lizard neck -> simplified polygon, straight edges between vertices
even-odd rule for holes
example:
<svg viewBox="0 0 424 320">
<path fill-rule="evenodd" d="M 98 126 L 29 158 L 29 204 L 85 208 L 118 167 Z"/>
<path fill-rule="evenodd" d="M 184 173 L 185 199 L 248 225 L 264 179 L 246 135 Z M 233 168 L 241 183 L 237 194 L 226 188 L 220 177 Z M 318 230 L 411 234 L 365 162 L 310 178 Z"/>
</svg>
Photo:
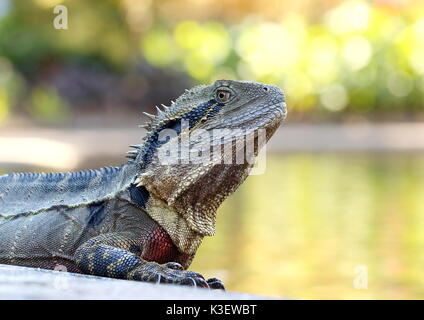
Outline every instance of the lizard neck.
<svg viewBox="0 0 424 320">
<path fill-rule="evenodd" d="M 181 252 L 191 255 L 195 254 L 203 239 L 204 235 L 201 234 L 193 230 L 186 219 L 180 214 L 171 209 L 166 203 L 152 195 L 146 205 L 146 210 L 147 214 L 161 226 L 168 234 L 174 243 Z"/>
<path fill-rule="evenodd" d="M 156 208 L 160 208 L 166 211 L 178 216 L 193 232 L 202 236 L 209 236 L 214 235 L 215 231 L 216 213 L 219 206 L 245 179 L 248 175 L 250 164 L 230 165 L 223 164 L 197 165 L 190 164 L 186 166 L 182 165 L 170 166 L 153 166 L 142 175 L 138 180 L 143 187 L 149 192 L 150 196 L 157 200 L 148 212 L 153 217 L 156 212 Z"/>
<path fill-rule="evenodd" d="M 145 170 L 134 164 L 128 164 L 122 170 L 126 171 L 122 175 L 126 177 L 126 182 L 122 187 L 122 191 L 119 193 L 118 198 L 129 202 L 138 207 L 163 228 L 180 251 L 189 255 L 194 255 L 201 243 L 204 235 L 198 232 L 191 227 L 185 216 L 177 212 L 158 196 L 157 192 L 151 188 L 140 184 L 136 185 L 134 181 L 137 175 L 145 174 Z M 161 177 L 152 178 L 157 182 L 157 189 L 162 190 L 164 186 L 161 182 Z"/>
</svg>

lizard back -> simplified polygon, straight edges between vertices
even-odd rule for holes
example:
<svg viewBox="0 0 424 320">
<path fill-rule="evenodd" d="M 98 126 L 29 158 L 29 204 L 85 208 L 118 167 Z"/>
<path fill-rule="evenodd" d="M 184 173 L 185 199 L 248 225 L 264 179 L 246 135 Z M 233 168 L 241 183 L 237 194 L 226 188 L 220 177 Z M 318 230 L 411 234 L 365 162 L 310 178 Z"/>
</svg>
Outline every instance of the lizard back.
<svg viewBox="0 0 424 320">
<path fill-rule="evenodd" d="M 87 204 L 113 198 L 117 193 L 130 184 L 133 177 L 128 169 L 123 170 L 124 166 L 119 167 L 107 167 L 97 170 L 89 170 L 77 172 L 59 173 L 17 173 L 4 175 L 0 176 L 0 217 L 5 218 L 9 218 L 16 215 L 34 213 L 54 207 L 64 206 L 69 207 L 76 207 Z"/>
</svg>

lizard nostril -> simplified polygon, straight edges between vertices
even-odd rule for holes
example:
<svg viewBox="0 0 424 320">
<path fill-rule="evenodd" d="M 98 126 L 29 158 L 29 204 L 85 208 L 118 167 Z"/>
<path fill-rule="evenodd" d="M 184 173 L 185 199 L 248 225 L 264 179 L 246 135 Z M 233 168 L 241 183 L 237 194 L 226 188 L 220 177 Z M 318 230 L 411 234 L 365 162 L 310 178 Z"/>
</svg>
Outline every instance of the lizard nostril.
<svg viewBox="0 0 424 320">
<path fill-rule="evenodd" d="M 270 91 L 269 90 L 269 88 L 267 87 L 263 87 L 263 90 L 266 92 Z"/>
</svg>

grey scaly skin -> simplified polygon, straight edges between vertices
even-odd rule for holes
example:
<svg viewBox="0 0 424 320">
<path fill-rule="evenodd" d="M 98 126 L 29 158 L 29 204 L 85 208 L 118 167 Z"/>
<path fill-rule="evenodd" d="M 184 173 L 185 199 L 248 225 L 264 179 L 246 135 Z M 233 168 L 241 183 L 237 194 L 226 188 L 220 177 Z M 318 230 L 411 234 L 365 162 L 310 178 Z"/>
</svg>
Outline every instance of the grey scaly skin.
<svg viewBox="0 0 424 320">
<path fill-rule="evenodd" d="M 215 150 L 211 152 L 211 160 L 204 163 L 190 163 L 189 156 L 180 152 L 176 156 L 181 162 L 162 164 L 160 153 L 187 134 L 201 128 L 210 132 L 215 129 L 240 130 L 227 136 L 209 141 L 210 145 L 190 140 L 189 150 L 193 153 L 215 146 L 234 146 L 235 138 L 258 129 L 266 129 L 266 141 L 271 137 L 286 115 L 285 98 L 280 88 L 255 82 L 220 80 L 209 86 L 198 86 L 188 90 L 167 108 L 160 110 L 146 126 L 147 133 L 142 144 L 133 146 L 134 150 L 128 152 L 129 162 L 121 166 L 78 172 L 41 174 L 31 173 L 11 174 L 0 176 L 0 263 L 50 269 L 65 266 L 68 271 L 116 278 L 217 288 L 223 288 L 222 282 L 215 278 L 206 280 L 200 274 L 187 270 L 203 238 L 214 234 L 216 211 L 225 198 L 232 194 L 248 175 L 252 161 L 225 163 L 225 156 Z M 160 136 L 164 129 L 173 129 L 176 135 L 165 140 Z M 235 153 L 245 152 L 236 147 L 230 158 L 234 161 Z M 260 148 L 255 147 L 250 156 L 256 156 Z"/>
</svg>

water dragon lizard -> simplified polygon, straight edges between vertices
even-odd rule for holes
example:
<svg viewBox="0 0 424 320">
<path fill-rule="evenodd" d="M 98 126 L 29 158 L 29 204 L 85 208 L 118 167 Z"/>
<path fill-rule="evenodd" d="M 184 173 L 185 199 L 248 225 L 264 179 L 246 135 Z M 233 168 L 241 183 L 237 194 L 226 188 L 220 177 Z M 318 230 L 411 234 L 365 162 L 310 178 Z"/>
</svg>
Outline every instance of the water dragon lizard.
<svg viewBox="0 0 424 320">
<path fill-rule="evenodd" d="M 168 107 L 164 106 L 145 126 L 147 132 L 141 144 L 130 146 L 134 149 L 128 152 L 129 161 L 118 167 L 106 167 L 96 170 L 60 173 L 13 173 L 0 176 L 0 263 L 49 269 L 64 266 L 67 271 L 115 278 L 223 289 L 223 283 L 216 278 L 206 279 L 199 273 L 187 270 L 203 238 L 214 234 L 216 214 L 219 205 L 245 180 L 252 166 L 252 161 L 226 163 L 223 152 L 212 153 L 206 162 L 198 163 L 183 161 L 186 156 L 179 148 L 177 163 L 163 164 L 160 157 L 176 141 L 181 141 L 182 135 L 202 129 L 209 133 L 217 129 L 230 130 L 228 136 L 210 140 L 212 146 L 234 146 L 236 137 L 262 129 L 266 129 L 266 141 L 271 137 L 287 114 L 284 94 L 278 87 L 247 81 L 219 80 L 210 85 L 197 86 L 187 91 Z M 207 151 L 198 138 L 189 143 L 189 153 Z M 172 130 L 176 135 L 164 138 L 161 132 Z M 255 145 L 253 157 L 257 155 L 259 148 Z M 239 152 L 246 152 L 236 147 Z"/>
</svg>

